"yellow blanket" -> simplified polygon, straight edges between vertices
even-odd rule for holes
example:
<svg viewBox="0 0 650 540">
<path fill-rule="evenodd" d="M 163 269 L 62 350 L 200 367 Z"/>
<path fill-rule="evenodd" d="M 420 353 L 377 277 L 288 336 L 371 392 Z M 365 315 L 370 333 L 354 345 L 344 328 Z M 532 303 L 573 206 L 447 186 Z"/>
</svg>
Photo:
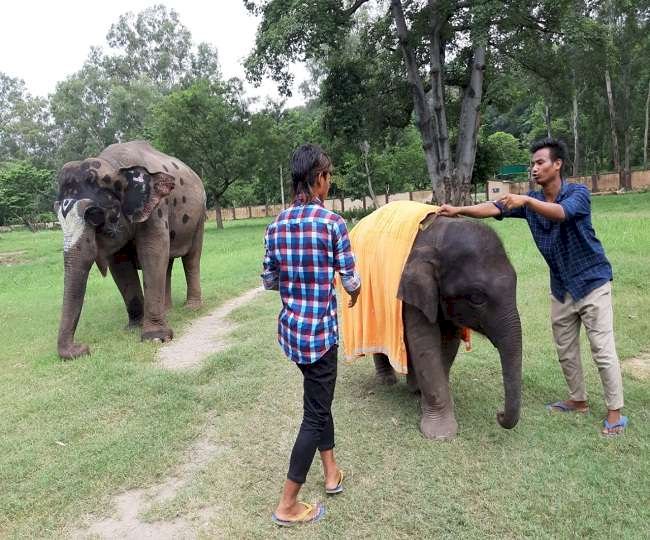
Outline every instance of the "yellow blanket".
<svg viewBox="0 0 650 540">
<path fill-rule="evenodd" d="M 402 301 L 396 298 L 403 268 L 410 252 L 421 222 L 431 213 L 435 213 L 438 207 L 410 201 L 394 201 L 380 208 L 361 220 L 349 234 L 362 284 L 361 293 L 354 308 L 347 308 L 348 299 L 337 279 L 337 288 L 345 358 L 349 360 L 366 354 L 383 353 L 387 355 L 391 365 L 397 372 L 405 374 L 407 370 L 407 359 L 402 318 Z"/>
</svg>

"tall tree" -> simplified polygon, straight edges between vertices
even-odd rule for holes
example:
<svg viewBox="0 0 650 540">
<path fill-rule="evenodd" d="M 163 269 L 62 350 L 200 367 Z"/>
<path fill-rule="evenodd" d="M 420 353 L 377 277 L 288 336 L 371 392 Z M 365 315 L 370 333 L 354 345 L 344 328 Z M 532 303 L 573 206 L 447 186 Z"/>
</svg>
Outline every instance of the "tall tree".
<svg viewBox="0 0 650 540">
<path fill-rule="evenodd" d="M 37 97 L 33 97 L 27 92 L 24 82 L 0 72 L 0 161 L 11 159 L 29 159 L 41 165 L 49 163 L 51 158 L 49 134 L 49 118 L 46 100 Z"/>
<path fill-rule="evenodd" d="M 467 199 L 476 149 L 484 75 L 491 35 L 496 32 L 523 29 L 531 33 L 549 32 L 548 27 L 556 23 L 545 2 L 532 3 L 521 0 L 472 2 L 461 0 L 434 0 L 410 2 L 395 0 L 388 2 L 389 13 L 384 12 L 385 2 L 319 0 L 307 3 L 297 0 L 265 0 L 261 1 L 244 1 L 248 8 L 263 17 L 258 33 L 254 52 L 247 60 L 249 76 L 258 81 L 263 73 L 269 73 L 287 91 L 291 76 L 287 69 L 290 60 L 310 60 L 344 53 L 343 47 L 354 25 L 355 15 L 363 5 L 371 6 L 369 24 L 374 26 L 382 44 L 388 50 L 400 50 L 415 113 L 434 196 L 438 201 L 450 200 L 457 202 Z"/>
<path fill-rule="evenodd" d="M 210 203 L 216 206 L 218 224 L 221 228 L 221 212 L 222 198 L 228 187 L 235 182 L 250 179 L 251 149 L 246 144 L 246 135 L 249 124 L 247 105 L 242 96 L 242 89 L 239 81 L 234 80 L 227 83 L 211 84 L 207 81 L 200 81 L 185 89 L 175 91 L 162 98 L 156 106 L 150 128 L 157 146 L 167 153 L 174 155 L 188 164 L 202 177 Z"/>
<path fill-rule="evenodd" d="M 121 80 L 128 80 L 146 75 L 162 90 L 169 90 L 180 83 L 187 73 L 191 71 L 193 59 L 191 33 L 181 22 L 178 13 L 173 9 L 168 11 L 164 5 L 159 4 L 148 8 L 136 14 L 129 12 L 120 16 L 118 22 L 112 25 L 107 36 L 108 46 L 118 54 L 106 57 L 105 61 L 110 73 Z"/>
</svg>

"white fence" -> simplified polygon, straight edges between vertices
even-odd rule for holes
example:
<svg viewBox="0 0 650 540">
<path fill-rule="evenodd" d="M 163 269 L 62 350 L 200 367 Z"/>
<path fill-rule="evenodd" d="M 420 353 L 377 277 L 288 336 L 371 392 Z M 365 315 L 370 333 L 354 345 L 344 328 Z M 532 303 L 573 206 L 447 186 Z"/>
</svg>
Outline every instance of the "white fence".
<svg viewBox="0 0 650 540">
<path fill-rule="evenodd" d="M 222 218 L 226 220 L 247 219 L 252 218 L 269 217 L 277 215 L 281 212 L 283 208 L 281 204 L 263 205 L 240 207 L 222 207 Z M 326 208 L 339 212 L 355 209 L 364 209 L 369 207 L 373 207 L 373 201 L 369 196 L 362 199 L 352 199 L 348 198 L 340 199 L 329 199 L 325 200 L 324 204 Z M 430 189 L 423 191 L 418 191 L 393 194 L 383 194 L 376 196 L 380 206 L 392 201 L 403 200 L 410 200 L 421 202 L 430 203 L 432 198 L 432 193 Z M 216 216 L 214 208 L 208 211 L 208 219 L 214 220 Z"/>
</svg>

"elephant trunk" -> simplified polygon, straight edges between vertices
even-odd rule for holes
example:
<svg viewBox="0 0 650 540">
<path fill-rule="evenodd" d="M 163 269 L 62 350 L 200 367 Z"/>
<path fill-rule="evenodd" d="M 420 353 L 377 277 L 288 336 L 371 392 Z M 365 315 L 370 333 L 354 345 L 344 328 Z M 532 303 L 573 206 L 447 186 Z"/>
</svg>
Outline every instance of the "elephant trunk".
<svg viewBox="0 0 650 540">
<path fill-rule="evenodd" d="M 495 340 L 500 356 L 505 394 L 504 405 L 504 411 L 497 413 L 497 421 L 503 428 L 510 429 L 516 426 L 520 416 L 522 376 L 522 336 L 521 325 L 518 313 L 515 311 L 512 315 L 500 319 L 501 331 L 499 339 Z"/>
<path fill-rule="evenodd" d="M 95 239 L 95 228 L 80 224 L 79 230 L 74 236 L 74 243 L 70 246 L 70 242 L 64 243 L 64 291 L 61 317 L 58 336 L 58 353 L 61 358 L 68 359 L 77 357 L 89 353 L 89 348 L 85 345 L 74 343 L 74 336 L 83 304 L 89 272 L 97 254 L 97 247 Z"/>
</svg>

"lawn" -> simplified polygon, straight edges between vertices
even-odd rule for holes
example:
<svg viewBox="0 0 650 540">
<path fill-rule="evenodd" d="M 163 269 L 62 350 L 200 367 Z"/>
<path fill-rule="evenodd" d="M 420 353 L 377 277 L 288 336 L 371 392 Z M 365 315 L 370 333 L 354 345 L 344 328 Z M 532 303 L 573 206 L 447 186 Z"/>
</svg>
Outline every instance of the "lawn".
<svg viewBox="0 0 650 540">
<path fill-rule="evenodd" d="M 127 315 L 114 283 L 93 269 L 76 337 L 94 351 L 90 357 L 62 363 L 55 353 L 63 277 L 60 232 L 13 233 L 0 236 L 0 404 L 0 538 L 64 537 L 92 515 L 109 516 L 114 512 L 113 497 L 127 489 L 153 486 L 173 474 L 184 462 L 186 449 L 208 431 L 220 450 L 172 497 L 148 510 L 142 519 L 153 522 L 181 517 L 193 525 L 200 537 L 251 538 L 285 537 L 269 520 L 285 475 L 289 453 L 300 419 L 301 378 L 297 369 L 283 357 L 274 339 L 279 301 L 276 293 L 266 292 L 233 314 L 233 347 L 209 358 L 202 369 L 188 373 L 163 372 L 153 364 L 156 345 L 139 342 L 139 334 L 123 330 Z M 583 355 L 592 402 L 589 416 L 548 415 L 543 404 L 564 397 L 565 386 L 552 345 L 549 324 L 548 272 L 523 221 L 490 222 L 500 235 L 518 273 L 518 296 L 524 331 L 523 417 L 515 430 L 502 430 L 494 418 L 503 401 L 498 354 L 486 340 L 476 337 L 473 353 L 460 353 L 451 375 L 460 434 L 448 443 L 425 441 L 418 432 L 418 404 L 403 381 L 391 389 L 375 385 L 370 359 L 340 365 L 335 404 L 338 461 L 348 474 L 345 494 L 326 501 L 328 514 L 322 524 L 292 532 L 292 537 L 405 538 L 409 537 L 500 538 L 643 538 L 648 536 L 650 445 L 648 380 L 624 366 L 626 410 L 632 421 L 625 436 L 606 440 L 597 435 L 605 410 L 598 377 L 584 342 Z M 614 299 L 617 346 L 622 360 L 650 351 L 649 263 L 650 229 L 650 193 L 593 198 L 594 225 L 615 270 Z M 207 226 L 202 270 L 204 313 L 258 284 L 265 220 L 227 222 L 225 231 Z M 174 271 L 174 307 L 168 319 L 177 334 L 198 314 L 183 310 L 184 280 L 180 263 Z M 324 499 L 318 458 L 303 490 L 306 501 Z"/>
</svg>

